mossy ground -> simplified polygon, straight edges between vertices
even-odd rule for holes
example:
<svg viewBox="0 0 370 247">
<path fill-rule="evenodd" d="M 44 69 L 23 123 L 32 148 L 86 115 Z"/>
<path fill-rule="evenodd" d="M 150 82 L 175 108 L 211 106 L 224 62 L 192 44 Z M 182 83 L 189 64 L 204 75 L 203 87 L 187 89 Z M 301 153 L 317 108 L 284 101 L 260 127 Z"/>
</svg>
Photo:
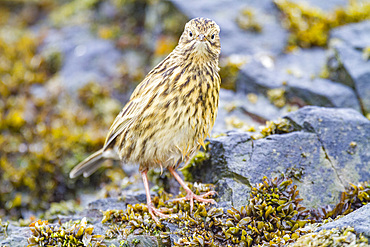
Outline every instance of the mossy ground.
<svg viewBox="0 0 370 247">
<path fill-rule="evenodd" d="M 106 232 L 106 238 L 126 239 L 130 235 L 151 235 L 156 236 L 164 243 L 169 241 L 169 235 L 178 235 L 177 241 L 172 244 L 176 246 L 281 246 L 295 243 L 298 239 L 297 246 L 301 246 L 305 240 L 301 240 L 300 237 L 313 232 L 317 224 L 349 213 L 370 201 L 370 187 L 367 182 L 357 185 L 351 185 L 342 195 L 340 202 L 332 210 L 326 206 L 319 209 L 309 209 L 302 206 L 302 200 L 299 196 L 299 192 L 291 179 L 283 177 L 269 179 L 265 177 L 262 182 L 252 187 L 249 203 L 241 208 L 233 208 L 227 209 L 195 202 L 193 212 L 189 212 L 189 204 L 185 202 L 170 202 L 172 196 L 162 191 L 153 200 L 156 207 L 173 216 L 171 219 L 161 219 L 161 225 L 157 225 L 150 217 L 145 204 L 129 205 L 126 210 L 111 210 L 105 211 L 102 223 L 107 225 L 111 228 Z M 352 229 L 351 242 L 362 243 L 368 241 L 364 236 L 355 234 Z M 192 188 L 197 194 L 209 191 L 211 187 L 197 184 Z M 175 197 L 185 196 L 183 193 Z M 174 227 L 178 230 L 173 231 Z"/>
</svg>

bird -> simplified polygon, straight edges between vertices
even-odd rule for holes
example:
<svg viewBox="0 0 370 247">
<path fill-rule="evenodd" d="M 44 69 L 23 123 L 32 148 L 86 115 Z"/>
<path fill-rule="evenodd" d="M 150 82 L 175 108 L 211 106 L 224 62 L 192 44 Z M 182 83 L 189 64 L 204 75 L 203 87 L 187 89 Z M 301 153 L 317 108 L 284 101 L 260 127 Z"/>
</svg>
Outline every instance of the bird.
<svg viewBox="0 0 370 247">
<path fill-rule="evenodd" d="M 109 130 L 103 147 L 75 166 L 70 172 L 70 178 L 74 178 L 82 174 L 86 178 L 96 171 L 101 165 L 101 159 L 119 159 L 123 165 L 130 164 L 139 164 L 139 170 L 141 174 L 145 189 L 148 211 L 154 220 L 159 223 L 157 216 L 161 218 L 168 218 L 169 216 L 154 206 L 151 199 L 147 173 L 149 169 L 158 168 L 167 168 L 169 171 L 185 190 L 187 196 L 174 200 L 189 200 L 192 211 L 194 199 L 200 202 L 216 204 L 215 200 L 206 198 L 217 193 L 213 190 L 201 195 L 196 195 L 186 184 L 175 170 L 182 163 L 186 163 L 201 147 L 205 147 L 204 141 L 209 135 L 214 125 L 218 109 L 221 80 L 219 73 L 219 58 L 221 50 L 220 37 L 220 27 L 213 20 L 199 16 L 187 22 L 177 45 L 169 55 L 148 73 L 141 83 L 136 87 L 127 103 L 115 119 Z"/>
</svg>

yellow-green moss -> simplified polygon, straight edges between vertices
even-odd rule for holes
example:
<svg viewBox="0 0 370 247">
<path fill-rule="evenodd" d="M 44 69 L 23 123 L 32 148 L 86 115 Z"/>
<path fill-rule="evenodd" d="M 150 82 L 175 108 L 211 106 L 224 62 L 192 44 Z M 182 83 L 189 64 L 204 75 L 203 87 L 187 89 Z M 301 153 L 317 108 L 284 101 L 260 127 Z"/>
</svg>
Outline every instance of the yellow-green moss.
<svg viewBox="0 0 370 247">
<path fill-rule="evenodd" d="M 262 31 L 262 27 L 261 24 L 256 21 L 256 16 L 255 14 L 256 10 L 251 8 L 244 8 L 240 10 L 238 16 L 236 17 L 236 21 L 239 27 L 242 29 L 254 32 L 260 32 Z"/>
<path fill-rule="evenodd" d="M 338 203 L 334 208 L 330 210 L 326 207 L 315 209 L 311 209 L 311 217 L 317 221 L 324 219 L 330 218 L 334 219 L 339 216 L 346 215 L 363 206 L 370 202 L 370 181 L 365 181 L 357 185 L 351 184 L 341 193 L 340 201 Z"/>
<path fill-rule="evenodd" d="M 101 242 L 105 239 L 104 235 L 93 235 L 94 226 L 88 225 L 85 217 L 81 221 L 73 222 L 68 222 L 61 225 L 59 224 L 49 224 L 48 221 L 43 221 L 39 220 L 33 223 L 29 226 L 32 234 L 28 239 L 29 246 L 84 246 L 107 246 Z"/>
<path fill-rule="evenodd" d="M 318 8 L 310 6 L 305 2 L 301 3 L 294 2 L 287 0 L 273 0 L 283 14 L 282 22 L 283 26 L 290 30 L 291 33 L 288 42 L 287 51 L 294 50 L 297 46 L 305 48 L 308 48 L 312 46 L 326 46 L 329 38 L 329 31 L 333 28 L 350 23 L 357 22 L 364 20 L 370 19 L 370 3 L 365 1 L 359 1 L 355 0 L 349 1 L 348 5 L 344 7 L 339 7 L 330 12 L 326 12 Z"/>
<path fill-rule="evenodd" d="M 268 98 L 270 101 L 272 103 L 277 107 L 281 108 L 285 106 L 287 101 L 285 95 L 286 92 L 285 89 L 281 88 L 274 88 L 276 89 L 271 89 L 267 90 L 267 94 Z"/>
<path fill-rule="evenodd" d="M 294 243 L 288 246 L 294 247 L 317 246 L 343 246 L 363 247 L 368 246 L 368 239 L 361 234 L 356 233 L 353 228 L 349 227 L 344 229 L 338 229 L 336 228 L 328 230 L 323 230 L 316 232 L 309 233 L 301 237 Z"/>
<path fill-rule="evenodd" d="M 3 222 L 1 218 L 0 219 L 0 236 L 2 235 L 6 236 L 7 235 L 7 231 L 9 224 L 9 222 Z"/>
<path fill-rule="evenodd" d="M 330 78 L 330 69 L 329 69 L 327 64 L 325 64 L 321 69 L 321 70 L 318 76 L 321 78 L 326 79 Z"/>
<path fill-rule="evenodd" d="M 235 129 L 235 128 L 239 129 L 243 131 L 250 132 L 254 132 L 256 131 L 255 127 L 250 125 L 246 122 L 242 120 L 235 116 L 231 116 L 233 117 L 228 117 L 225 119 L 226 127 L 227 130 L 231 129 Z"/>
<path fill-rule="evenodd" d="M 266 121 L 266 125 L 264 126 L 260 126 L 260 133 L 257 134 L 252 136 L 253 139 L 258 139 L 263 138 L 270 135 L 277 134 L 288 133 L 292 131 L 292 126 L 288 119 L 278 119 L 276 122 L 272 121 Z"/>
<path fill-rule="evenodd" d="M 370 58 L 370 46 L 363 49 L 363 59 L 366 61 L 368 61 Z"/>
<path fill-rule="evenodd" d="M 178 232 L 171 232 L 166 228 L 166 224 L 156 225 L 149 215 L 145 204 L 129 205 L 126 210 L 109 210 L 104 212 L 103 224 L 109 223 L 110 229 L 106 234 L 110 238 L 120 236 L 125 238 L 130 234 L 156 234 L 164 238 L 170 233 L 180 235 L 180 239 L 176 241 L 175 246 L 249 246 L 257 244 L 266 244 L 270 243 L 281 244 L 291 242 L 302 234 L 298 230 L 308 222 L 308 210 L 301 206 L 296 186 L 292 184 L 292 180 L 283 178 L 277 178 L 270 180 L 264 177 L 263 182 L 252 188 L 249 204 L 239 209 L 233 208 L 227 210 L 195 202 L 193 213 L 189 211 L 189 202 L 167 202 L 170 198 L 167 194 L 160 192 L 159 196 L 152 198 L 155 206 L 173 215 L 170 219 L 161 219 L 162 222 L 167 221 L 178 226 Z M 208 191 L 210 187 L 197 185 L 193 189 L 197 194 Z M 177 197 L 184 196 L 184 192 Z"/>
<path fill-rule="evenodd" d="M 192 157 L 192 159 L 185 165 L 181 168 L 181 170 L 184 176 L 187 181 L 193 181 L 193 179 L 192 174 L 190 170 L 194 167 L 208 159 L 209 159 L 209 155 L 208 152 L 204 151 L 198 151 L 198 153 Z M 208 146 L 209 142 L 206 143 L 206 149 Z"/>
<path fill-rule="evenodd" d="M 171 196 L 162 190 L 159 191 L 159 195 L 153 198 L 154 205 L 173 217 L 166 219 L 160 219 L 163 224 L 157 225 L 152 219 L 145 204 L 128 205 L 126 210 L 108 210 L 104 212 L 103 224 L 108 224 L 110 228 L 106 233 L 106 238 L 115 238 L 119 237 L 125 239 L 131 234 L 139 235 L 144 234 L 154 235 L 161 239 L 168 239 L 170 234 L 175 234 L 180 237 L 174 244 L 179 246 L 281 246 L 294 243 L 299 238 L 298 246 L 302 246 L 303 240 L 311 237 L 304 238 L 300 237 L 313 232 L 312 227 L 304 228 L 308 223 L 321 222 L 326 222 L 338 212 L 338 208 L 343 206 L 348 209 L 349 203 L 354 206 L 352 210 L 370 202 L 370 188 L 368 183 L 362 183 L 357 186 L 353 185 L 345 191 L 340 202 L 332 211 L 321 210 L 321 214 L 314 210 L 307 209 L 301 205 L 302 200 L 296 186 L 291 179 L 283 177 L 271 179 L 264 177 L 262 182 L 252 187 L 249 203 L 241 208 L 231 208 L 227 210 L 216 206 L 208 205 L 195 201 L 193 212 L 190 212 L 189 202 L 171 202 Z M 196 195 L 209 191 L 210 187 L 198 184 L 190 185 Z M 176 232 L 168 228 L 168 222 L 177 226 Z M 364 242 L 369 241 L 360 235 L 357 240 Z M 185 196 L 184 190 L 176 198 Z M 341 211 L 344 215 L 350 211 Z M 332 234 L 329 238 L 337 236 Z"/>
<path fill-rule="evenodd" d="M 221 83 L 222 88 L 233 90 L 235 89 L 235 82 L 239 73 L 240 68 L 246 63 L 246 59 L 242 57 L 236 56 L 231 56 L 226 58 L 222 58 L 220 61 L 220 71 L 219 73 L 222 80 L 222 85 Z"/>
</svg>

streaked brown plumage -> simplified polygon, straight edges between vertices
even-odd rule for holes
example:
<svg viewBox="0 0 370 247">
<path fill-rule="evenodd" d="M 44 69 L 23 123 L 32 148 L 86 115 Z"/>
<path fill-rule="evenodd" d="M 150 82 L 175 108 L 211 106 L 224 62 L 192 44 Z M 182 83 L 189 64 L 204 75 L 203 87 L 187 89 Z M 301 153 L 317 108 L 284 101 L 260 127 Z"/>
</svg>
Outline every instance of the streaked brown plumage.
<svg viewBox="0 0 370 247">
<path fill-rule="evenodd" d="M 153 69 L 149 73 L 133 92 L 129 101 L 118 115 L 111 126 L 103 148 L 93 154 L 76 166 L 70 173 L 70 177 L 73 178 L 81 174 L 87 177 L 100 167 L 99 160 L 103 158 L 119 158 L 124 163 L 132 163 L 139 164 L 147 194 L 148 210 L 156 221 L 155 215 L 167 217 L 152 206 L 146 174 L 149 168 L 167 167 L 188 193 L 186 199 L 190 199 L 192 207 L 193 198 L 202 201 L 214 203 L 213 199 L 203 199 L 209 194 L 198 196 L 191 192 L 174 170 L 180 162 L 184 162 L 203 145 L 213 126 L 216 118 L 219 98 L 220 81 L 218 62 L 220 52 L 219 27 L 214 21 L 204 18 L 195 18 L 188 22 L 176 48 L 160 63 Z"/>
</svg>

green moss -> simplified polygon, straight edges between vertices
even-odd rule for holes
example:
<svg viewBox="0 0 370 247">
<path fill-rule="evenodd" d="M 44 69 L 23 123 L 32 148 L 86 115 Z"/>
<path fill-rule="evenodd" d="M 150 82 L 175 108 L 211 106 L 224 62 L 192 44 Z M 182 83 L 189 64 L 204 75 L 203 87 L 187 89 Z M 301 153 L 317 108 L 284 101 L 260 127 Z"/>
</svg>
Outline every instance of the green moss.
<svg viewBox="0 0 370 247">
<path fill-rule="evenodd" d="M 189 211 L 189 202 L 171 202 L 171 195 L 159 190 L 159 195 L 153 198 L 154 205 L 171 215 L 171 219 L 160 219 L 163 224 L 158 225 L 151 219 L 145 204 L 128 205 L 127 210 L 109 210 L 104 212 L 103 224 L 109 224 L 110 229 L 106 233 L 106 238 L 115 238 L 119 236 L 125 239 L 132 234 L 136 235 L 147 234 L 157 236 L 161 239 L 167 239 L 170 233 L 179 236 L 174 246 L 253 246 L 281 246 L 294 243 L 299 239 L 296 246 L 301 246 L 308 239 L 312 239 L 312 233 L 315 229 L 316 222 L 325 222 L 340 215 L 344 215 L 362 206 L 370 201 L 370 185 L 366 182 L 356 186 L 352 185 L 343 192 L 341 200 L 333 210 L 327 210 L 327 206 L 319 210 L 309 209 L 302 206 L 302 200 L 296 186 L 291 179 L 283 177 L 271 179 L 264 177 L 262 182 L 252 187 L 248 204 L 238 209 L 233 207 L 228 210 L 195 202 L 193 212 Z M 194 192 L 198 194 L 209 191 L 210 187 L 198 184 L 194 186 L 190 185 Z M 174 232 L 168 228 L 168 223 L 175 224 L 178 230 Z M 365 243 L 367 239 L 358 234 L 356 239 Z M 329 235 L 325 233 L 326 238 L 332 238 L 339 235 L 333 234 Z M 177 198 L 185 195 L 183 190 Z M 306 237 L 300 237 L 307 234 L 310 234 Z M 308 227 L 304 228 L 309 223 Z"/>
<path fill-rule="evenodd" d="M 288 43 L 287 50 L 294 50 L 297 46 L 307 48 L 314 46 L 326 46 L 329 38 L 329 31 L 334 28 L 343 25 L 364 20 L 370 19 L 370 3 L 356 0 L 350 1 L 348 5 L 344 7 L 337 7 L 334 11 L 328 12 L 322 11 L 321 9 L 309 6 L 307 3 L 299 3 L 286 0 L 275 0 L 274 2 L 283 14 L 282 23 L 291 33 Z"/>
<path fill-rule="evenodd" d="M 194 170 L 201 167 L 200 164 L 202 164 L 204 161 L 209 159 L 209 154 L 207 151 L 207 147 L 208 149 L 209 142 L 207 142 L 206 145 L 206 150 L 204 151 L 198 151 L 198 153 L 192 157 L 192 159 L 188 162 L 180 169 L 185 178 L 185 180 L 190 181 L 194 181 L 194 178 L 192 174 L 194 174 Z"/>
<path fill-rule="evenodd" d="M 236 21 L 239 27 L 242 29 L 258 33 L 262 31 L 262 27 L 261 24 L 256 21 L 256 13 L 255 15 L 256 10 L 251 8 L 242 8 L 244 9 L 240 10 L 238 16 L 236 17 Z"/>
<path fill-rule="evenodd" d="M 32 234 L 28 239 L 29 246 L 106 246 L 102 243 L 105 237 L 102 235 L 93 235 L 94 226 L 87 224 L 86 218 L 84 218 L 80 221 L 76 222 L 68 222 L 61 225 L 60 224 L 54 225 L 50 224 L 46 221 L 39 220 L 33 223 L 29 226 Z"/>
<path fill-rule="evenodd" d="M 272 103 L 277 107 L 281 108 L 285 106 L 286 104 L 286 95 L 285 97 L 286 92 L 285 89 L 281 88 L 274 88 L 276 89 L 271 89 L 267 90 L 267 94 L 268 98 L 270 101 Z"/>
<path fill-rule="evenodd" d="M 245 58 L 236 56 L 231 56 L 226 58 L 222 58 L 220 61 L 220 69 L 219 73 L 222 80 L 222 85 L 221 83 L 222 88 L 233 90 L 235 90 L 235 84 L 240 68 L 244 65 L 246 61 Z"/>
<path fill-rule="evenodd" d="M 337 205 L 332 209 L 328 208 L 327 206 L 316 209 L 311 209 L 311 217 L 316 221 L 320 221 L 330 218 L 334 219 L 342 215 L 346 215 L 361 207 L 366 204 L 370 202 L 370 181 L 366 181 L 358 184 L 359 185 L 350 184 L 350 186 L 346 187 L 345 191 L 341 193 L 341 198 Z"/>
<path fill-rule="evenodd" d="M 297 189 L 290 179 L 278 178 L 270 180 L 264 177 L 263 182 L 253 187 L 250 196 L 249 204 L 239 209 L 233 208 L 227 210 L 195 202 L 193 213 L 189 211 L 189 202 L 171 202 L 169 195 L 161 191 L 158 196 L 153 198 L 154 205 L 171 214 L 173 218 L 160 220 L 175 224 L 178 228 L 178 232 L 170 232 L 181 237 L 174 245 L 179 246 L 249 246 L 257 244 L 266 244 L 270 243 L 281 244 L 291 242 L 302 234 L 297 229 L 303 227 L 308 221 L 309 211 L 301 206 Z M 111 229 L 106 232 L 107 237 L 127 236 L 131 234 L 151 234 L 155 233 L 164 238 L 170 233 L 167 224 L 156 225 L 149 215 L 145 204 L 129 205 L 126 210 L 109 210 L 104 212 L 103 224 L 109 223 Z M 192 189 L 198 194 L 209 191 L 210 187 L 198 185 Z M 177 197 L 185 196 L 184 192 Z"/>
<path fill-rule="evenodd" d="M 289 121 L 290 120 L 284 119 L 278 119 L 276 122 L 272 121 L 266 121 L 266 125 L 260 127 L 260 133 L 257 134 L 252 136 L 253 139 L 257 139 L 264 138 L 270 135 L 277 134 L 289 133 L 293 131 L 293 127 Z"/>
<path fill-rule="evenodd" d="M 7 236 L 7 231 L 9 224 L 9 222 L 3 222 L 1 218 L 0 219 L 0 236 L 3 235 Z"/>
<path fill-rule="evenodd" d="M 370 60 L 370 46 L 363 49 L 363 59 L 366 61 Z"/>
<path fill-rule="evenodd" d="M 323 230 L 316 232 L 309 233 L 301 237 L 293 244 L 288 246 L 294 247 L 317 246 L 352 246 L 357 247 L 364 246 L 368 246 L 368 239 L 361 234 L 356 233 L 353 228 L 349 227 L 348 228 L 340 229 L 335 228 L 328 230 Z"/>
</svg>

